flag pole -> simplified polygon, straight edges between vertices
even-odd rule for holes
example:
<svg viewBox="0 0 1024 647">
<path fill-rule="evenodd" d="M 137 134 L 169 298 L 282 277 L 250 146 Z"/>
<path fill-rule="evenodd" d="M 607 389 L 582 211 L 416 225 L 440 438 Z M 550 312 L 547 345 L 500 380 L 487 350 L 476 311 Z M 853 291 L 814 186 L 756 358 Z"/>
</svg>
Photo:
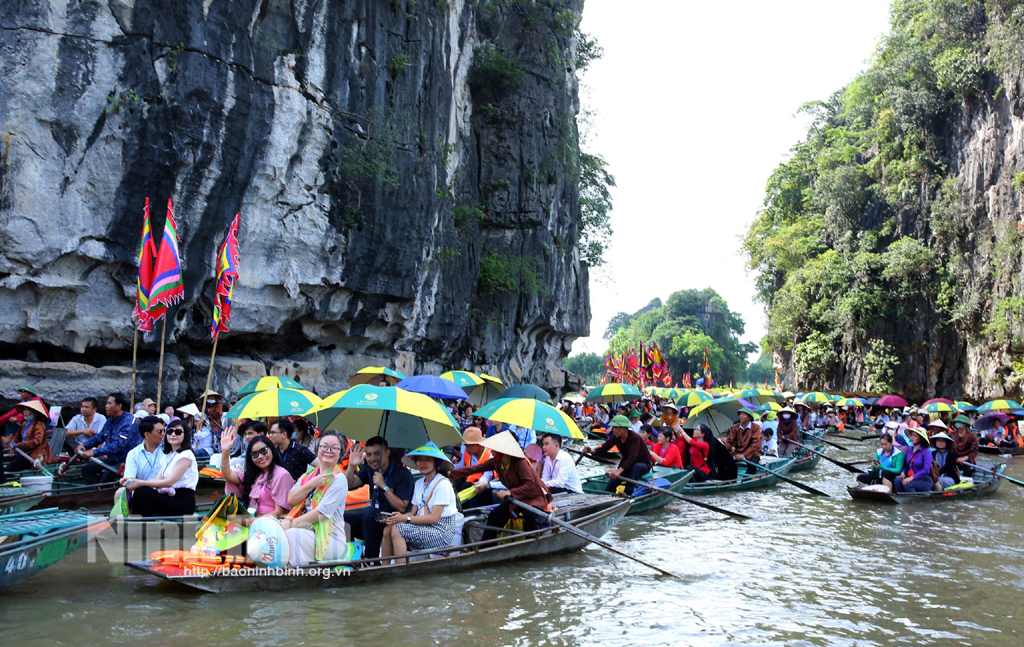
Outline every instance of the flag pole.
<svg viewBox="0 0 1024 647">
<path fill-rule="evenodd" d="M 160 409 L 162 390 L 162 373 L 164 361 L 164 354 L 166 330 L 166 325 L 169 314 L 165 312 L 163 319 L 161 337 L 160 354 L 158 372 L 158 386 L 156 403 L 157 405 L 157 413 L 160 413 Z"/>
<path fill-rule="evenodd" d="M 138 335 L 138 327 L 135 326 L 133 349 L 132 379 L 131 386 L 131 401 L 130 408 L 132 412 L 134 410 L 136 383 L 137 359 Z"/>
<path fill-rule="evenodd" d="M 210 364 L 206 381 L 206 385 L 204 391 L 202 399 L 202 406 L 200 414 L 203 417 L 199 420 L 205 420 L 205 412 L 207 401 L 207 395 L 210 389 L 214 365 L 214 359 L 216 354 L 218 339 L 219 341 L 219 334 L 214 337 L 214 341 L 211 356 Z"/>
</svg>

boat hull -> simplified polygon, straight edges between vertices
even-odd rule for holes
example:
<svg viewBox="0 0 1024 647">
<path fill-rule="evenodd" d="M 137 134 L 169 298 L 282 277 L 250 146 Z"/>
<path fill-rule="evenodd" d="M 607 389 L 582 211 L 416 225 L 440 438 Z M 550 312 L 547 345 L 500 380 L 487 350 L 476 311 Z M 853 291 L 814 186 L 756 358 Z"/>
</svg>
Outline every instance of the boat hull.
<svg viewBox="0 0 1024 647">
<path fill-rule="evenodd" d="M 26 538 L 0 547 L 0 591 L 10 588 L 24 581 L 65 557 L 86 543 L 89 535 L 102 530 L 107 524 L 107 520 L 97 519 L 87 519 L 75 525 L 39 536 Z"/>
<path fill-rule="evenodd" d="M 46 498 L 46 493 L 26 489 L 25 492 L 17 495 L 0 498 L 0 516 L 22 512 L 30 509 Z"/>
<path fill-rule="evenodd" d="M 975 487 L 919 493 L 898 493 L 880 492 L 866 489 L 862 486 L 848 486 L 847 491 L 854 500 L 873 503 L 898 504 L 933 503 L 939 501 L 947 501 L 962 498 L 973 498 L 991 495 L 999 489 L 1003 479 L 991 476 L 976 470 L 974 475 Z M 980 466 L 997 470 L 1000 474 L 1005 470 L 1006 464 L 983 464 Z"/>
<path fill-rule="evenodd" d="M 630 497 L 632 504 L 627 514 L 633 515 L 663 508 L 676 499 L 669 494 L 652 491 L 637 497 Z M 679 493 L 682 489 L 694 476 L 693 471 L 668 468 L 654 467 L 654 478 L 664 478 L 670 481 L 671 485 L 664 489 Z M 585 478 L 582 483 L 584 492 L 590 494 L 606 494 L 607 476 L 602 475 Z"/>
<path fill-rule="evenodd" d="M 744 475 L 736 479 L 728 481 L 708 481 L 700 483 L 689 483 L 681 489 L 680 493 L 688 496 L 716 494 L 720 493 L 735 492 L 771 487 L 778 484 L 779 480 L 775 475 L 759 470 L 756 474 Z M 773 471 L 784 476 L 791 470 L 794 461 L 790 458 L 782 458 L 766 464 Z M 740 465 L 741 470 L 746 469 Z"/>
<path fill-rule="evenodd" d="M 148 562 L 128 562 L 127 566 L 172 582 L 208 592 L 242 592 L 332 588 L 359 585 L 405 577 L 418 577 L 435 574 L 444 574 L 509 561 L 527 558 L 531 559 L 580 550 L 590 541 L 560 528 L 552 527 L 490 542 L 479 542 L 437 552 L 440 556 L 411 561 L 407 564 L 389 564 L 340 570 L 346 563 L 325 564 L 298 569 L 281 569 L 281 574 L 267 574 L 259 569 L 243 569 L 228 575 L 199 576 L 188 574 L 178 574 Z M 569 518 L 582 531 L 601 537 L 625 516 L 631 504 L 628 499 L 620 500 L 607 497 L 598 497 L 606 501 L 592 512 L 579 518 Z"/>
<path fill-rule="evenodd" d="M 794 456 L 794 461 L 789 471 L 792 473 L 797 472 L 813 470 L 821 460 L 821 456 L 804 450 L 798 449 Z M 822 445 L 812 447 L 817 451 L 822 452 L 826 448 Z"/>
</svg>

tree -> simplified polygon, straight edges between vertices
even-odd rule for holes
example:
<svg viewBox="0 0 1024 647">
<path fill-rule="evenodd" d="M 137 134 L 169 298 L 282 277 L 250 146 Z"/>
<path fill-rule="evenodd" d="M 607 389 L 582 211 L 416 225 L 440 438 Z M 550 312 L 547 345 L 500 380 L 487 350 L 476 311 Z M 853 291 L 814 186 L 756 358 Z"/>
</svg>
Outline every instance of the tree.
<svg viewBox="0 0 1024 647">
<path fill-rule="evenodd" d="M 754 343 L 740 343 L 738 337 L 744 333 L 744 322 L 739 315 L 729 310 L 728 305 L 712 288 L 702 290 L 684 290 L 673 293 L 664 304 L 656 298 L 643 309 L 632 314 L 620 313 L 610 323 L 606 338 L 610 338 L 608 352 L 619 354 L 638 347 L 641 342 L 647 344 L 655 342 L 664 354 L 670 370 L 677 379 L 684 374 L 701 372 L 706 347 L 714 380 L 719 383 L 738 381 L 747 365 L 747 356 L 758 348 Z"/>
<path fill-rule="evenodd" d="M 597 384 L 604 373 L 604 358 L 594 353 L 584 353 L 577 355 L 568 357 L 562 362 L 565 369 L 580 376 L 587 384 Z"/>
</svg>

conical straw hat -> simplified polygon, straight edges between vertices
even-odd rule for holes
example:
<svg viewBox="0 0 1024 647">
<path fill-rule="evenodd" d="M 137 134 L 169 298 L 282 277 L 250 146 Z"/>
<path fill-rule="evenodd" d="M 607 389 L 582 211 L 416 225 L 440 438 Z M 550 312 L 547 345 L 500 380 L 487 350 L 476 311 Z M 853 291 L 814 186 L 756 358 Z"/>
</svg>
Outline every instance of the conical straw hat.
<svg viewBox="0 0 1024 647">
<path fill-rule="evenodd" d="M 480 444 L 492 450 L 503 454 L 520 458 L 525 458 L 525 455 L 516 438 L 510 431 L 504 431 L 484 440 Z"/>
</svg>

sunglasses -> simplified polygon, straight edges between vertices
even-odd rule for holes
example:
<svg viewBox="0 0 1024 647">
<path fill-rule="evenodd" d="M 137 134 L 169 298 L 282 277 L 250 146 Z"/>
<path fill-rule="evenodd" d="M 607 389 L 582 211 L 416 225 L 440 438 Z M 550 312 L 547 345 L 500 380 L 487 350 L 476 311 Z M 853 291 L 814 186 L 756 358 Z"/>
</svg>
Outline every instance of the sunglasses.
<svg viewBox="0 0 1024 647">
<path fill-rule="evenodd" d="M 171 429 L 166 431 L 166 435 L 173 436 L 180 435 L 184 435 L 184 430 L 180 428 L 174 428 L 176 429 Z"/>
<path fill-rule="evenodd" d="M 258 457 L 267 455 L 270 453 L 270 449 L 265 446 L 257 450 L 253 450 L 250 454 L 253 459 Z"/>
</svg>

